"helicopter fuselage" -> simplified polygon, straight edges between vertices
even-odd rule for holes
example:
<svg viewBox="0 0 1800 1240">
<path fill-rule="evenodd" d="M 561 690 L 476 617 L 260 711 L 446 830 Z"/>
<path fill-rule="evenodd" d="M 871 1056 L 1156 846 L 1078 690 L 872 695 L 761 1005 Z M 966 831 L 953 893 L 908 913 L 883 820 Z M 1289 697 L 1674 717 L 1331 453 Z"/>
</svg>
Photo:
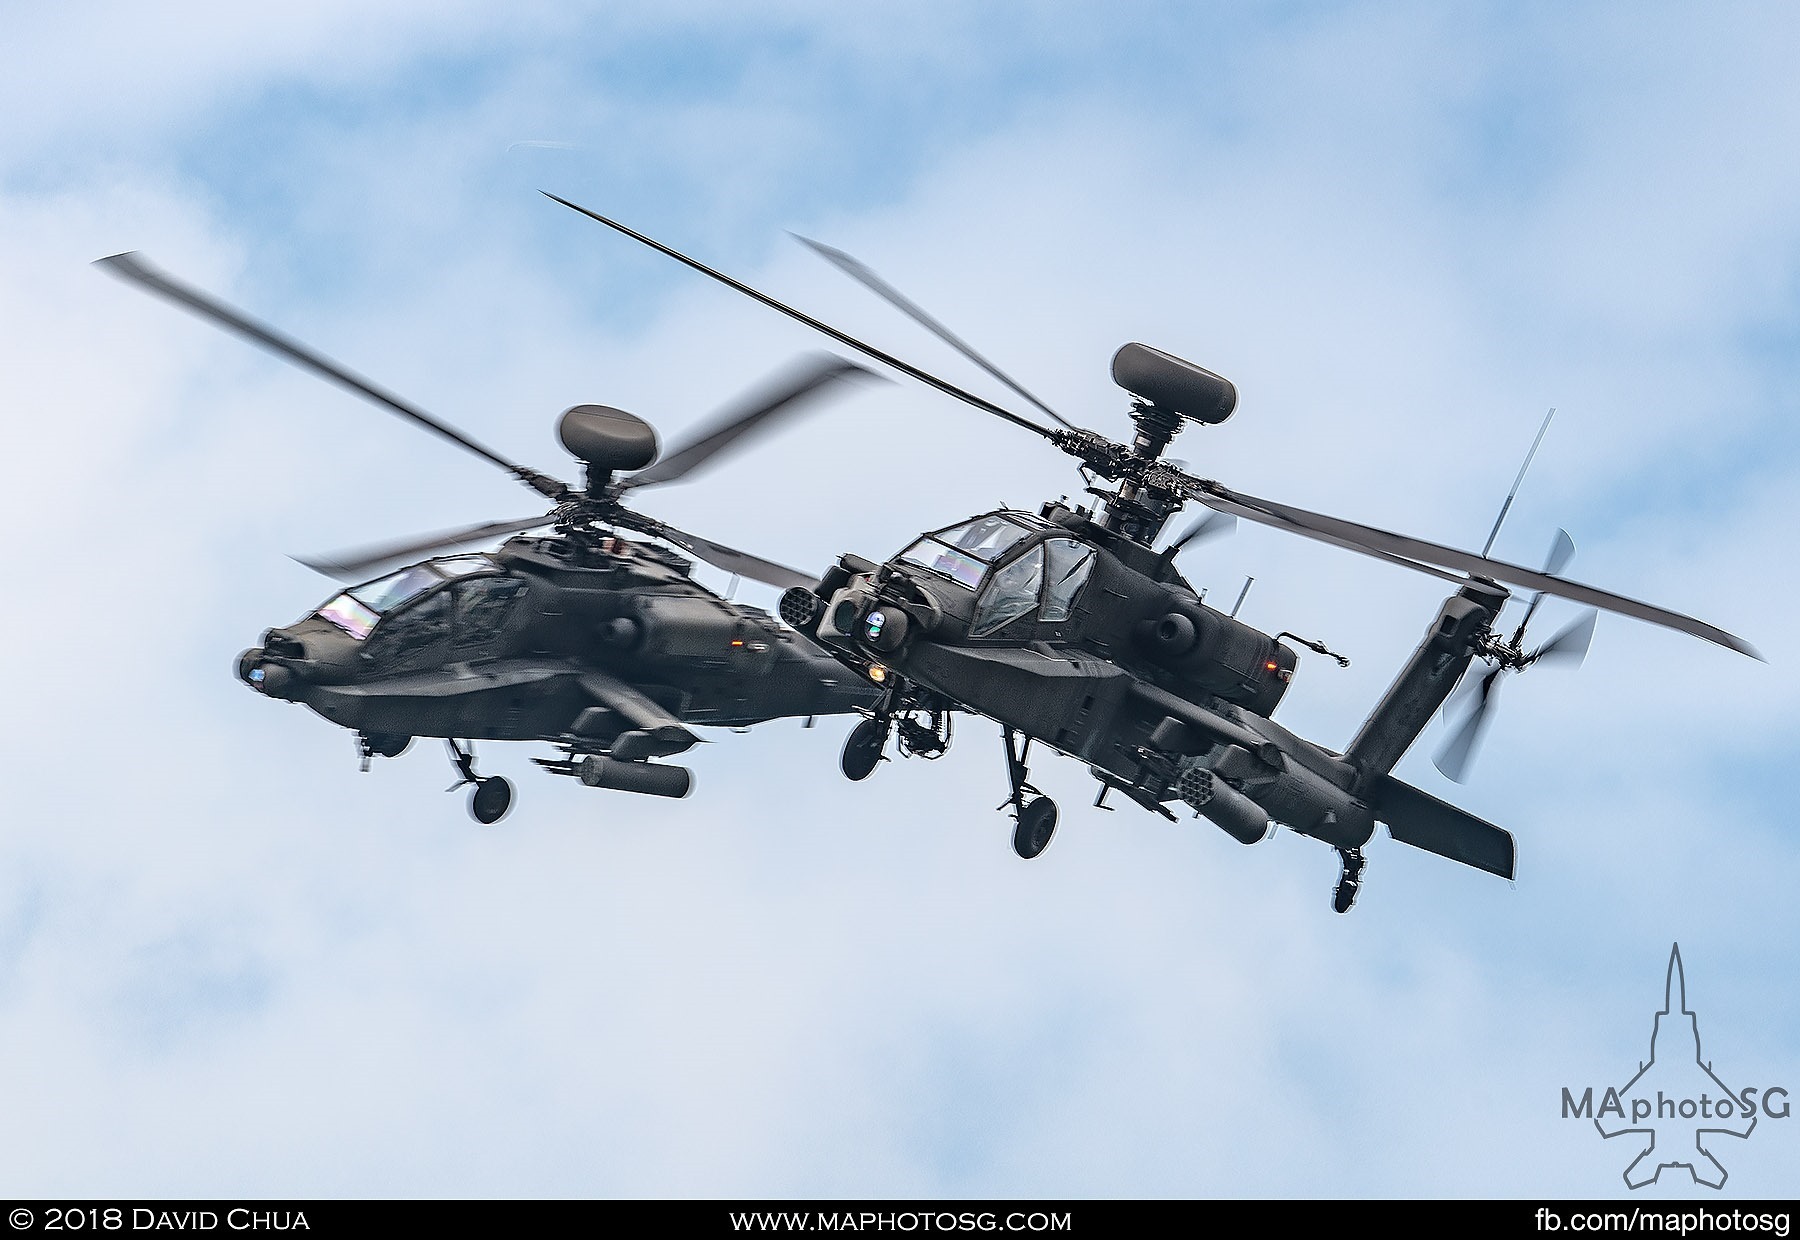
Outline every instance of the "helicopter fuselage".
<svg viewBox="0 0 1800 1240">
<path fill-rule="evenodd" d="M 882 565 L 847 555 L 811 593 L 789 591 L 782 616 L 885 692 L 878 712 L 964 710 L 991 717 L 1005 729 L 1087 763 L 1097 779 L 1151 810 L 1181 800 L 1244 843 L 1258 842 L 1276 822 L 1345 850 L 1360 849 L 1380 821 L 1417 818 L 1416 793 L 1387 774 L 1467 667 L 1474 637 L 1485 629 L 1506 593 L 1476 586 L 1449 599 L 1405 670 L 1347 752 L 1341 755 L 1294 734 L 1271 719 L 1298 665 L 1295 648 L 1207 605 L 1173 566 L 1173 556 L 1114 533 L 1079 510 L 1051 503 L 1038 515 L 1002 510 L 927 535 Z M 1470 863 L 1499 872 L 1511 870 L 1511 841 L 1496 829 L 1463 815 L 1450 830 L 1492 846 Z"/>
<path fill-rule="evenodd" d="M 1544 597 L 1559 597 L 1636 617 L 1760 658 L 1749 642 L 1702 620 L 1559 576 L 1574 546 L 1564 533 L 1540 571 L 1488 557 L 1520 483 L 1517 479 L 1480 554 L 1243 493 L 1162 457 L 1184 424 L 1219 425 L 1237 408 L 1237 387 L 1222 375 L 1140 342 L 1126 343 L 1112 355 L 1112 378 L 1131 397 L 1131 437 L 1123 441 L 1068 420 L 850 254 L 801 237 L 804 243 L 1037 409 L 1047 423 L 961 388 L 595 211 L 558 197 L 558 202 L 882 364 L 1037 437 L 1078 461 L 1101 516 L 1048 504 L 1039 517 L 1003 511 L 928 535 L 883 565 L 847 555 L 815 585 L 792 585 L 783 596 L 782 617 L 883 689 L 882 699 L 847 740 L 840 767 L 854 781 L 872 775 L 896 729 L 901 753 L 936 757 L 949 743 L 949 719 L 959 709 L 996 718 L 1006 739 L 1016 853 L 1027 859 L 1041 855 L 1057 825 L 1056 803 L 1029 784 L 1026 756 L 1034 739 L 1088 761 L 1098 779 L 1154 810 L 1177 797 L 1244 843 L 1255 843 L 1275 821 L 1336 845 L 1342 864 L 1333 909 L 1348 912 L 1362 883 L 1364 844 L 1381 822 L 1397 840 L 1509 878 L 1516 860 L 1510 834 L 1395 779 L 1391 771 L 1478 657 L 1492 667 L 1470 684 L 1475 701 L 1434 760 L 1445 775 L 1458 780 L 1481 734 L 1500 674 L 1547 660 L 1578 663 L 1586 651 L 1597 609 L 1528 650 L 1524 629 Z M 1271 638 L 1205 606 L 1172 567 L 1182 546 L 1216 519 L 1251 521 L 1456 583 L 1397 678 L 1341 756 L 1289 733 L 1270 719 L 1294 668 L 1285 638 L 1327 655 L 1324 645 L 1283 633 Z M 1191 501 L 1210 512 L 1160 553 L 1152 549 L 1168 517 Z M 1535 591 L 1516 632 L 1503 639 L 1492 628 L 1509 596 L 1507 585 Z"/>
<path fill-rule="evenodd" d="M 723 599 L 691 579 L 688 561 L 653 544 L 609 538 L 589 545 L 561 538 L 514 538 L 492 555 L 446 557 L 412 565 L 338 595 L 293 625 L 271 630 L 239 660 L 239 677 L 265 695 L 302 703 L 332 722 L 361 733 L 378 753 L 396 752 L 413 736 L 559 742 L 576 753 L 607 754 L 630 760 L 680 753 L 698 740 L 687 725 L 739 727 L 779 717 L 842 713 L 872 703 L 877 691 L 756 609 Z"/>
</svg>

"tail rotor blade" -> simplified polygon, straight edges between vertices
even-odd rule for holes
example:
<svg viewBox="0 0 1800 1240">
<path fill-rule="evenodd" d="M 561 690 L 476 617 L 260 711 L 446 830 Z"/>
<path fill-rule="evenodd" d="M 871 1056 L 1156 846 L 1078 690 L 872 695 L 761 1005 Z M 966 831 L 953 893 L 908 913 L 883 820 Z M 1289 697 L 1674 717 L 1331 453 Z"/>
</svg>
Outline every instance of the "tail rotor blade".
<svg viewBox="0 0 1800 1240">
<path fill-rule="evenodd" d="M 1567 530 L 1559 528 L 1554 536 L 1542 571 L 1547 576 L 1556 577 L 1565 568 L 1575 552 L 1575 545 Z M 1515 643 L 1522 638 L 1526 627 L 1546 595 L 1546 590 L 1540 589 L 1533 594 L 1525 613 L 1515 633 Z"/>
<path fill-rule="evenodd" d="M 1464 782 L 1469 768 L 1491 722 L 1493 705 L 1497 700 L 1497 687 L 1503 668 L 1496 667 L 1479 681 L 1479 697 L 1434 756 L 1432 761 L 1439 771 L 1454 782 Z"/>
<path fill-rule="evenodd" d="M 1554 537 L 1542 571 L 1547 575 L 1554 576 L 1559 575 L 1566 566 L 1576 550 L 1572 537 L 1567 530 L 1559 527 Z"/>
<path fill-rule="evenodd" d="M 1589 609 L 1565 626 L 1528 657 L 1530 662 L 1559 663 L 1577 668 L 1584 661 L 1592 642 L 1598 615 L 1597 610 Z"/>
<path fill-rule="evenodd" d="M 1447 721 L 1462 715 L 1476 706 L 1485 692 L 1481 687 L 1486 673 L 1478 672 L 1476 666 L 1470 666 L 1446 698 L 1441 708 L 1441 716 Z"/>
</svg>

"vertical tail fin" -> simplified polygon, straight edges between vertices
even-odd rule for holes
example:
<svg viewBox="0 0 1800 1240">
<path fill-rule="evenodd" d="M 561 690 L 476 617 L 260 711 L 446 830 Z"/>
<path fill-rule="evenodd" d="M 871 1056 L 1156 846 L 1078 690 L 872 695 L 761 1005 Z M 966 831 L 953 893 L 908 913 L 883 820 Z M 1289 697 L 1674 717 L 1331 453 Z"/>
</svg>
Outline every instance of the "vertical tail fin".
<svg viewBox="0 0 1800 1240">
<path fill-rule="evenodd" d="M 1391 771 L 1434 715 L 1469 665 L 1477 638 L 1489 629 L 1508 595 L 1502 587 L 1473 580 L 1443 604 L 1426 635 L 1349 746 L 1344 756 L 1362 770 L 1364 784 Z"/>
</svg>

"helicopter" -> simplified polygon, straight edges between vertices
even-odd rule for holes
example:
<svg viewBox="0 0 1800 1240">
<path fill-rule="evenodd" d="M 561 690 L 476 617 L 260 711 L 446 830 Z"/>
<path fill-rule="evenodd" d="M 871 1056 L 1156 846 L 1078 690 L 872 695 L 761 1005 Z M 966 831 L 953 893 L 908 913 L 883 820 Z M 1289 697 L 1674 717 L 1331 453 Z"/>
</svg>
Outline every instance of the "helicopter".
<svg viewBox="0 0 1800 1240">
<path fill-rule="evenodd" d="M 483 826 L 499 822 L 515 799 L 510 781 L 475 769 L 475 740 L 549 741 L 563 756 L 532 759 L 542 768 L 595 787 L 676 799 L 691 792 L 692 772 L 661 760 L 683 752 L 701 740 L 691 726 L 740 728 L 780 717 L 812 717 L 873 709 L 880 691 L 769 615 L 708 590 L 691 577 L 692 562 L 663 543 L 738 576 L 785 588 L 812 583 L 809 575 L 687 532 L 625 506 L 636 491 L 680 481 L 832 391 L 871 372 L 825 352 L 803 359 L 664 456 L 650 424 L 620 408 L 577 404 L 558 419 L 559 442 L 585 469 L 579 489 L 518 464 L 299 342 L 154 267 L 134 252 L 97 260 L 103 269 L 208 320 L 504 469 L 550 503 L 550 511 L 415 537 L 300 562 L 347 585 L 295 623 L 270 629 L 235 664 L 239 679 L 263 696 L 302 705 L 355 734 L 362 771 L 377 757 L 398 758 L 418 736 L 443 737 L 459 777 L 449 790 L 470 786 L 469 813 Z M 440 553 L 511 535 L 493 552 Z"/>
<path fill-rule="evenodd" d="M 957 400 L 1035 434 L 1078 461 L 1093 505 L 1051 500 L 1035 512 L 1001 508 L 928 532 L 882 563 L 846 553 L 815 583 L 786 590 L 781 617 L 883 691 L 844 744 L 840 769 L 853 781 L 871 776 L 892 740 L 902 756 L 937 757 L 949 746 L 953 713 L 981 714 L 999 723 L 1005 747 L 1014 851 L 1023 859 L 1039 857 L 1055 833 L 1059 807 L 1030 783 L 1028 760 L 1034 742 L 1086 763 L 1100 786 L 1097 807 L 1113 792 L 1174 821 L 1177 802 L 1247 846 L 1262 842 L 1280 825 L 1336 849 L 1340 866 L 1331 907 L 1347 914 L 1363 886 L 1367 845 L 1381 824 L 1394 840 L 1511 881 L 1517 873 L 1512 833 L 1398 779 L 1392 771 L 1441 707 L 1458 717 L 1435 762 L 1459 783 L 1490 719 L 1500 677 L 1541 663 L 1580 662 L 1602 609 L 1676 629 L 1760 660 L 1750 644 L 1704 621 L 1561 577 L 1574 543 L 1560 530 L 1542 569 L 1523 568 L 1488 556 L 1524 473 L 1523 468 L 1480 555 L 1237 492 L 1161 458 L 1187 424 L 1217 426 L 1237 409 L 1236 387 L 1213 371 L 1138 342 L 1124 344 L 1112 358 L 1111 377 L 1130 399 L 1131 441 L 1115 440 L 1063 418 L 859 261 L 832 247 L 797 238 L 981 367 L 1056 424 L 1046 425 L 951 384 L 587 207 L 548 197 Z M 1273 720 L 1305 649 L 1349 664 L 1321 642 L 1287 632 L 1268 635 L 1207 604 L 1174 563 L 1186 545 L 1233 529 L 1242 518 L 1435 576 L 1455 585 L 1393 682 L 1341 753 L 1301 737 Z M 1526 644 L 1527 626 L 1546 596 L 1586 603 L 1588 610 L 1541 645 Z M 1189 501 L 1208 510 L 1166 546 L 1155 546 L 1168 520 Z M 1497 625 L 1512 587 L 1534 591 L 1510 636 Z"/>
</svg>

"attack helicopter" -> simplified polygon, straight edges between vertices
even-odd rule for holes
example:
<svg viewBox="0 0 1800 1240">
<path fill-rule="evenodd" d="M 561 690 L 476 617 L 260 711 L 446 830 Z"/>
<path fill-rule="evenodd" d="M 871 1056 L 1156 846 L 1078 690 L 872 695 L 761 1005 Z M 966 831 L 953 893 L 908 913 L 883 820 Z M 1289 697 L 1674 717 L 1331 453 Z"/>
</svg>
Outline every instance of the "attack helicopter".
<svg viewBox="0 0 1800 1240">
<path fill-rule="evenodd" d="M 881 697 L 845 743 L 840 767 L 851 780 L 868 778 L 892 740 L 902 755 L 936 757 L 949 746 L 954 712 L 979 713 L 999 723 L 1005 744 L 1014 850 L 1023 859 L 1041 855 L 1057 826 L 1058 806 L 1029 782 L 1028 758 L 1034 742 L 1086 763 L 1101 786 L 1095 805 L 1114 792 L 1172 820 L 1177 801 L 1248 846 L 1283 826 L 1334 848 L 1341 863 L 1332 908 L 1348 913 L 1363 885 L 1366 846 L 1380 823 L 1399 842 L 1510 880 L 1517 871 L 1512 834 L 1398 779 L 1391 772 L 1441 707 L 1460 715 L 1436 763 L 1459 781 L 1488 721 L 1499 677 L 1542 663 L 1579 661 L 1601 609 L 1662 625 L 1760 659 L 1750 644 L 1706 622 L 1561 577 L 1574 545 L 1562 532 L 1537 571 L 1489 558 L 1499 521 L 1480 555 L 1248 495 L 1187 472 L 1161 455 L 1186 424 L 1217 426 L 1237 408 L 1236 388 L 1219 374 L 1138 342 L 1118 349 L 1111 376 L 1129 398 L 1133 437 L 1124 443 L 1067 421 L 856 259 L 830 247 L 799 239 L 946 342 L 1056 423 L 1048 426 L 952 385 L 588 208 L 549 197 L 947 395 L 1037 435 L 1078 461 L 1094 505 L 1047 502 L 1036 512 L 1000 508 L 925 534 L 883 563 L 846 553 L 816 584 L 788 589 L 779 604 L 782 618 L 881 689 Z M 1174 564 L 1185 545 L 1228 530 L 1241 518 L 1416 570 L 1454 584 L 1412 655 L 1342 753 L 1304 739 L 1273 721 L 1304 649 L 1348 662 L 1319 642 L 1287 632 L 1268 635 L 1207 604 Z M 1526 646 L 1526 625 L 1551 595 L 1591 609 L 1541 645 Z M 1209 510 L 1166 546 L 1155 545 L 1168 519 L 1190 501 Z M 1533 591 L 1523 619 L 1509 636 L 1497 626 L 1512 587 Z"/>
<path fill-rule="evenodd" d="M 271 629 L 236 662 L 238 678 L 263 696 L 302 704 L 355 734 L 363 771 L 374 757 L 397 758 L 417 736 L 443 737 L 476 821 L 492 825 L 514 801 L 510 781 L 475 770 L 475 740 L 548 741 L 564 756 L 533 760 L 551 773 L 578 777 L 584 785 L 661 797 L 686 797 L 693 784 L 689 768 L 662 762 L 700 741 L 691 726 L 742 727 L 780 717 L 811 717 L 873 709 L 880 691 L 765 613 L 722 597 L 692 579 L 692 562 L 662 543 L 737 575 L 785 589 L 813 582 L 806 574 L 682 530 L 625 506 L 634 492 L 683 480 L 868 370 L 826 353 L 803 360 L 664 456 L 650 424 L 619 408 L 578 404 L 560 415 L 557 438 L 585 469 L 580 488 L 513 462 L 312 349 L 127 253 L 99 260 L 100 267 L 222 327 L 505 470 L 550 503 L 549 511 L 416 537 L 301 563 L 348 585 L 294 624 Z M 511 535 L 492 553 L 439 554 Z"/>
</svg>

